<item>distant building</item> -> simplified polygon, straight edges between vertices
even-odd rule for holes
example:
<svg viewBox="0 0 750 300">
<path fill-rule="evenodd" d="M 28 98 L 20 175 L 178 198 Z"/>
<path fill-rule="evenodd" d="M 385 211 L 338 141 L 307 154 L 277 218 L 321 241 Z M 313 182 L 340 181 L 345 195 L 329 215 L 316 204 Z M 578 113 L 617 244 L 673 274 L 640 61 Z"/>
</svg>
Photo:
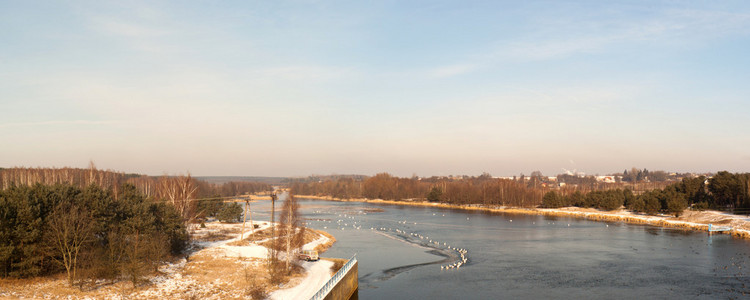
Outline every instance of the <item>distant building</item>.
<svg viewBox="0 0 750 300">
<path fill-rule="evenodd" d="M 617 177 L 620 177 L 618 176 L 610 175 L 606 175 L 604 176 L 596 176 L 595 178 L 597 182 L 612 183 L 616 183 L 617 181 Z"/>
</svg>

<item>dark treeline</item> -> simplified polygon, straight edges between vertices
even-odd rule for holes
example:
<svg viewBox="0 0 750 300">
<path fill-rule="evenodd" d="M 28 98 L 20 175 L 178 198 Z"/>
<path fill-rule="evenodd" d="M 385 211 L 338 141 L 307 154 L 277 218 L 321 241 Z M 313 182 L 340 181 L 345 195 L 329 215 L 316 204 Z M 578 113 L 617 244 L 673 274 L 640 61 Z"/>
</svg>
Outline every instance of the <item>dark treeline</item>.
<svg viewBox="0 0 750 300">
<path fill-rule="evenodd" d="M 661 212 L 678 214 L 688 207 L 699 209 L 709 208 L 723 210 L 750 211 L 750 174 L 734 174 L 724 171 L 718 173 L 708 180 L 704 176 L 692 177 L 685 177 L 680 181 L 643 182 L 650 178 L 663 179 L 667 172 L 632 169 L 627 175 L 634 174 L 624 182 L 614 183 L 597 182 L 594 177 L 577 177 L 573 175 L 558 175 L 557 179 L 568 184 L 562 187 L 552 184 L 539 173 L 528 177 L 523 176 L 513 179 L 498 179 L 486 174 L 474 177 L 466 176 L 455 177 L 405 178 L 395 177 L 385 173 L 360 180 L 344 177 L 333 180 L 317 181 L 305 180 L 293 181 L 290 185 L 294 193 L 302 195 L 330 196 L 343 199 L 360 198 L 392 200 L 425 200 L 457 204 L 501 205 L 523 207 L 551 207 L 574 206 L 613 210 L 623 206 L 634 211 L 654 214 Z"/>
<path fill-rule="evenodd" d="M 133 186 L 147 198 L 168 202 L 179 212 L 185 222 L 189 223 L 207 215 L 197 205 L 196 199 L 210 198 L 212 202 L 217 200 L 221 197 L 226 197 L 272 190 L 271 186 L 265 183 L 249 182 L 229 182 L 221 184 L 214 184 L 195 179 L 189 175 L 185 176 L 164 176 L 156 177 L 133 174 L 127 174 L 106 170 L 99 170 L 92 164 L 88 169 L 64 168 L 13 168 L 0 170 L 0 190 L 19 185 L 32 186 L 38 183 L 47 185 L 64 184 L 78 187 L 82 189 L 92 185 L 98 186 L 104 190 L 111 191 L 114 198 L 118 199 L 121 193 L 120 187 L 126 184 Z"/>
<path fill-rule="evenodd" d="M 405 178 L 395 177 L 385 172 L 362 180 L 356 180 L 352 178 L 340 178 L 336 180 L 317 182 L 292 182 L 290 185 L 293 192 L 299 195 L 306 195 L 331 196 L 344 199 L 361 198 L 393 200 L 426 199 L 443 202 L 455 204 L 472 204 L 503 205 L 523 207 L 531 207 L 539 205 L 544 192 L 542 188 L 530 187 L 528 182 L 492 178 L 488 173 L 475 177 L 448 178 L 444 177 L 418 178 Z"/>
<path fill-rule="evenodd" d="M 236 221 L 242 213 L 242 207 L 235 203 L 229 204 L 222 202 L 226 197 L 271 190 L 268 184 L 249 182 L 230 182 L 218 185 L 194 179 L 190 176 L 172 176 L 152 177 L 98 170 L 93 165 L 88 169 L 73 169 L 13 168 L 0 170 L 0 277 L 21 278 L 66 272 L 70 281 L 81 283 L 98 278 L 114 280 L 125 276 L 135 284 L 139 282 L 142 274 L 152 271 L 169 255 L 180 253 L 188 242 L 187 225 L 209 217 L 214 217 L 224 221 Z"/>
<path fill-rule="evenodd" d="M 708 179 L 703 176 L 684 178 L 680 181 L 669 185 L 661 189 L 653 189 L 636 196 L 628 189 L 618 189 L 606 191 L 596 191 L 585 194 L 576 192 L 566 194 L 550 191 L 544 195 L 542 206 L 547 207 L 559 207 L 568 206 L 591 207 L 609 210 L 617 209 L 624 205 L 629 210 L 650 214 L 667 213 L 678 215 L 688 207 L 695 209 L 710 209 L 727 210 L 740 213 L 747 213 L 750 209 L 750 173 L 736 174 L 723 171 Z"/>
<path fill-rule="evenodd" d="M 115 280 L 123 277 L 137 284 L 143 275 L 152 271 L 171 254 L 178 254 L 185 248 L 188 238 L 184 220 L 174 206 L 165 202 L 149 200 L 131 184 L 125 184 L 119 188 L 119 197 L 115 198 L 113 192 L 94 184 L 82 188 L 68 184 L 45 185 L 38 182 L 32 186 L 22 185 L 12 185 L 0 191 L 0 277 L 21 278 L 65 272 L 70 282 L 80 284 L 97 279 Z"/>
</svg>

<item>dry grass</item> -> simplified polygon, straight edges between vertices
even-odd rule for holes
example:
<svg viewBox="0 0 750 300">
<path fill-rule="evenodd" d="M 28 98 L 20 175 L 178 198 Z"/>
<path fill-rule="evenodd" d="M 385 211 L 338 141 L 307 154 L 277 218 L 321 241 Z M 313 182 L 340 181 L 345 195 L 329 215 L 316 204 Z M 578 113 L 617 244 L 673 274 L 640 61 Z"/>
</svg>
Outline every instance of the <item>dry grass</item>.
<svg viewBox="0 0 750 300">
<path fill-rule="evenodd" d="M 279 284 L 273 284 L 269 282 L 268 270 L 265 258 L 239 258 L 226 255 L 221 248 L 208 248 L 193 253 L 183 267 L 178 267 L 175 273 L 159 275 L 174 278 L 163 282 L 150 277 L 156 282 L 140 286 L 134 289 L 129 281 L 123 280 L 108 284 L 97 284 L 96 288 L 84 290 L 68 286 L 64 273 L 54 276 L 29 279 L 0 279 L 0 299 L 12 299 L 65 298 L 72 299 L 93 298 L 97 299 L 110 298 L 146 299 L 163 298 L 186 299 L 243 299 L 266 296 L 273 291 L 295 285 L 304 279 L 304 269 L 295 263 L 290 274 L 286 274 L 280 278 Z M 213 241 L 237 237 L 241 228 L 241 224 L 206 224 L 207 228 L 195 228 L 194 237 L 196 241 Z M 321 251 L 328 249 L 335 239 L 323 231 L 307 230 L 303 240 L 308 243 L 319 238 L 321 234 L 332 240 Z M 243 245 L 250 245 L 249 240 L 262 240 L 270 237 L 270 229 L 265 229 L 242 241 Z M 166 282 L 176 282 L 162 286 Z M 279 261 L 282 266 L 285 261 Z"/>
<path fill-rule="evenodd" d="M 82 290 L 76 287 L 69 286 L 66 276 L 63 273 L 51 276 L 41 277 L 26 279 L 0 279 L 0 299 L 74 299 L 93 298 L 97 299 L 110 298 L 114 296 L 127 297 L 135 291 L 132 287 L 132 282 L 125 280 L 108 284 L 104 284 L 95 289 L 88 289 Z"/>
<path fill-rule="evenodd" d="M 241 223 L 229 224 L 224 224 L 210 223 L 204 228 L 197 228 L 193 233 L 192 237 L 194 241 L 201 242 L 211 242 L 225 240 L 232 238 L 238 235 L 241 231 Z"/>
<path fill-rule="evenodd" d="M 199 299 L 219 296 L 222 299 L 244 299 L 250 285 L 256 285 L 260 282 L 260 287 L 264 290 L 268 289 L 264 281 L 265 268 L 263 262 L 259 259 L 227 257 L 223 256 L 214 249 L 208 249 L 191 256 L 189 264 L 188 262 L 180 274 L 184 278 L 189 278 L 192 282 L 191 286 L 201 287 L 200 292 L 196 292 L 197 289 L 188 288 L 189 294 L 186 294 L 184 290 L 167 296 L 171 298 L 186 298 L 188 295 Z M 255 283 L 251 282 L 253 279 Z"/>
<path fill-rule="evenodd" d="M 263 230 L 257 231 L 251 234 L 247 234 L 243 240 L 240 240 L 229 243 L 228 245 L 235 246 L 248 246 L 251 242 L 253 243 L 271 238 L 272 234 L 272 228 L 268 228 Z"/>
<path fill-rule="evenodd" d="M 335 237 L 324 231 L 309 229 L 307 230 L 312 231 L 320 235 L 322 235 L 328 238 L 328 241 L 317 246 L 314 250 L 318 252 L 318 253 L 322 253 L 329 249 L 336 241 Z"/>
<path fill-rule="evenodd" d="M 337 258 L 323 258 L 321 259 L 331 261 L 334 263 L 331 267 L 331 274 L 334 274 L 339 271 L 348 260 L 349 259 Z"/>
</svg>

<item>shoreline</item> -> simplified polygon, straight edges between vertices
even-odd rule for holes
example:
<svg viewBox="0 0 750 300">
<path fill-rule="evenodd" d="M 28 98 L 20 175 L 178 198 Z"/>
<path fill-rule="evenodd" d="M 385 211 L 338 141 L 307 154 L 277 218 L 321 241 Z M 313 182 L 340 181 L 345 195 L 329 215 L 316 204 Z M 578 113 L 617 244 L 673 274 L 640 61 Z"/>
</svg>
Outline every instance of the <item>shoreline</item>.
<svg viewBox="0 0 750 300">
<path fill-rule="evenodd" d="M 358 199 L 343 199 L 326 196 L 296 195 L 299 199 L 307 199 L 346 202 L 360 202 L 378 204 L 430 207 L 462 210 L 481 211 L 497 213 L 567 217 L 605 222 L 621 222 L 639 225 L 649 225 L 658 227 L 671 228 L 708 232 L 709 224 L 731 225 L 732 229 L 726 232 L 716 232 L 720 234 L 728 234 L 735 238 L 750 239 L 750 218 L 726 214 L 716 211 L 694 211 L 686 210 L 681 217 L 662 215 L 648 215 L 636 214 L 623 209 L 612 211 L 601 211 L 594 209 L 571 207 L 555 208 L 525 208 L 494 206 L 488 206 L 477 204 L 462 205 L 421 201 L 417 202 L 410 202 L 390 200 L 357 198 Z"/>
</svg>

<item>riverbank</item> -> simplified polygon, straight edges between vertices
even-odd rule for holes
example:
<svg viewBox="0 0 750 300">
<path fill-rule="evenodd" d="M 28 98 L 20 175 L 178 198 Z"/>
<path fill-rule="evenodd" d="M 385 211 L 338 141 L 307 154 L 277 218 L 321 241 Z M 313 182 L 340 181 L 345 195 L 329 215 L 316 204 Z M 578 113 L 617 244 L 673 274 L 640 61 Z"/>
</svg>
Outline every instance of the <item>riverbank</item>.
<svg viewBox="0 0 750 300">
<path fill-rule="evenodd" d="M 192 249 L 186 257 L 176 259 L 159 267 L 158 271 L 151 274 L 145 274 L 136 287 L 128 280 L 120 279 L 110 282 L 98 279 L 93 285 L 86 285 L 83 289 L 69 286 L 65 277 L 59 275 L 27 279 L 0 279 L 0 299 L 59 299 L 153 299 L 157 298 L 200 299 L 245 299 L 258 296 L 273 299 L 290 299 L 311 296 L 331 277 L 333 262 L 324 260 L 316 262 L 300 262 L 299 266 L 293 274 L 284 278 L 281 284 L 272 284 L 268 282 L 268 270 L 266 266 L 269 249 L 265 246 L 270 239 L 271 223 L 256 221 L 246 227 L 243 233 L 241 223 L 229 223 L 209 222 L 203 227 L 196 226 L 191 232 L 193 238 Z M 309 229 L 305 233 L 303 249 L 324 252 L 335 242 L 335 238 L 326 232 Z"/>
<path fill-rule="evenodd" d="M 421 201 L 400 201 L 376 199 L 343 199 L 326 196 L 297 195 L 298 198 L 348 202 L 363 202 L 377 204 L 384 204 L 429 207 L 490 212 L 499 213 L 569 217 L 608 222 L 622 222 L 632 224 L 650 225 L 661 227 L 675 228 L 698 231 L 708 231 L 709 224 L 731 227 L 733 230 L 722 232 L 739 238 L 750 239 L 750 217 L 736 215 L 715 211 L 695 211 L 687 210 L 679 217 L 667 215 L 649 215 L 634 213 L 623 209 L 612 211 L 603 211 L 587 208 L 569 207 L 553 209 L 541 208 L 521 208 L 497 206 L 489 206 L 476 204 L 462 205 Z"/>
</svg>

